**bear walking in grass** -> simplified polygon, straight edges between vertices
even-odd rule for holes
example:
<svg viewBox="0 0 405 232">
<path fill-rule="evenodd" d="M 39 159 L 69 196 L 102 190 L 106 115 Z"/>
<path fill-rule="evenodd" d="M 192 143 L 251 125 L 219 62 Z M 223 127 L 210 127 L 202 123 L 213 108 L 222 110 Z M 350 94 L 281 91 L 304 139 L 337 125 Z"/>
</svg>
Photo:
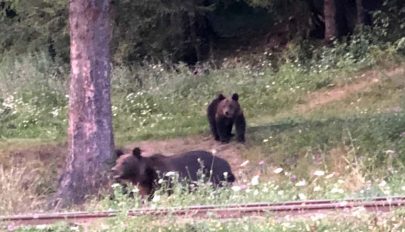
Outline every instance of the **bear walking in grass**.
<svg viewBox="0 0 405 232">
<path fill-rule="evenodd" d="M 235 125 L 237 140 L 239 142 L 245 142 L 245 138 L 246 122 L 243 112 L 240 105 L 238 101 L 239 97 L 237 93 L 234 93 L 231 98 L 226 98 L 223 94 L 219 94 L 209 105 L 207 110 L 207 114 L 210 127 L 212 134 L 216 140 L 224 143 L 228 143 L 233 135 L 232 132 L 233 125 Z"/>
<path fill-rule="evenodd" d="M 201 179 L 200 172 L 205 177 L 203 180 L 212 183 L 214 187 L 220 187 L 227 183 L 231 183 L 235 181 L 235 177 L 228 162 L 220 157 L 215 156 L 210 152 L 199 150 L 186 152 L 181 154 L 170 156 L 165 156 L 161 154 L 155 154 L 149 157 L 145 157 L 141 155 L 141 148 L 135 147 L 130 155 L 119 151 L 117 153 L 118 157 L 115 165 L 112 169 L 114 179 L 120 183 L 124 180 L 138 186 L 141 196 L 151 196 L 156 189 L 160 187 L 159 179 L 167 179 L 168 172 L 176 172 L 181 182 L 185 181 L 189 184 L 193 183 Z"/>
</svg>

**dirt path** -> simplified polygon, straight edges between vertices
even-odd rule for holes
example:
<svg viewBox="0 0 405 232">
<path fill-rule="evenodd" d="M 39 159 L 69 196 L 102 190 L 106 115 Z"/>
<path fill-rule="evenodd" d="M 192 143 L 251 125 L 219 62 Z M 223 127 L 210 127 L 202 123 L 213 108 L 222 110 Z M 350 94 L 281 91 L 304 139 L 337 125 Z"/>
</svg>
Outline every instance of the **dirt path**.
<svg viewBox="0 0 405 232">
<path fill-rule="evenodd" d="M 364 73 L 360 76 L 352 83 L 346 85 L 334 87 L 334 88 L 318 91 L 309 94 L 305 103 L 297 106 L 294 111 L 302 113 L 308 112 L 316 108 L 318 108 L 332 102 L 342 100 L 347 97 L 357 92 L 360 92 L 378 83 L 385 77 L 392 77 L 401 76 L 401 73 L 405 78 L 405 68 L 401 67 L 391 69 L 387 70 L 375 70 Z"/>
</svg>

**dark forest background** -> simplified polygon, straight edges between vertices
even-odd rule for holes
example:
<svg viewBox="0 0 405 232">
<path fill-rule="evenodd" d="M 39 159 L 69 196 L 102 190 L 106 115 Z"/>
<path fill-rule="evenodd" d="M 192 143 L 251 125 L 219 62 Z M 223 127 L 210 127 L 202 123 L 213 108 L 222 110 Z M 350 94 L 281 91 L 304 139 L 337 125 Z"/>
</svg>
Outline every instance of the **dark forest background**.
<svg viewBox="0 0 405 232">
<path fill-rule="evenodd" d="M 325 16 L 324 0 L 191 0 L 187 1 L 173 0 L 150 0 L 144 1 L 112 0 L 113 8 L 111 13 L 114 26 L 112 45 L 113 62 L 117 64 L 131 64 L 135 62 L 154 61 L 184 62 L 191 65 L 208 60 L 217 60 L 236 51 L 245 50 L 252 51 L 252 48 L 258 47 L 274 50 L 282 48 L 290 41 L 322 41 L 325 37 L 325 21 L 332 20 Z M 68 4 L 67 0 L 32 0 L 28 1 L 4 0 L 0 2 L 0 28 L 1 32 L 0 43 L 0 53 L 4 56 L 17 55 L 36 52 L 47 52 L 56 62 L 67 63 L 69 59 Z M 336 28 L 335 39 L 344 40 L 348 38 L 360 28 L 373 28 L 377 25 L 384 28 L 387 36 L 384 41 L 397 39 L 403 36 L 404 26 L 405 2 L 400 0 L 340 0 L 334 1 L 335 11 L 334 23 Z M 377 35 L 383 35 L 378 31 Z"/>
</svg>

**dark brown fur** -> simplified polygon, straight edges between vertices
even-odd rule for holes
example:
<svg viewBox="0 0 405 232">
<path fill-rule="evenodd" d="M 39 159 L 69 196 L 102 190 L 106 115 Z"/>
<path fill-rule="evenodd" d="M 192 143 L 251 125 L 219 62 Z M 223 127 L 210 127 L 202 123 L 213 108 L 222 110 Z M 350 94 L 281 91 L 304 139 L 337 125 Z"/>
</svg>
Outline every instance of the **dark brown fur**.
<svg viewBox="0 0 405 232">
<path fill-rule="evenodd" d="M 187 152 L 181 154 L 170 156 L 166 156 L 159 154 L 155 154 L 149 157 L 142 157 L 140 149 L 137 147 L 133 149 L 132 154 L 124 154 L 119 156 L 114 167 L 112 169 L 115 178 L 120 184 L 124 180 L 132 182 L 132 184 L 137 185 L 142 196 L 151 196 L 156 189 L 160 187 L 158 183 L 159 178 L 166 179 L 165 174 L 172 171 L 177 172 L 181 181 L 187 181 L 188 183 L 195 182 L 199 180 L 198 174 L 201 169 L 201 164 L 203 164 L 202 173 L 209 178 L 204 181 L 210 181 L 215 188 L 223 185 L 223 183 L 231 183 L 235 181 L 235 178 L 227 161 L 219 157 L 215 156 L 209 152 L 200 150 Z M 227 178 L 224 177 L 224 172 L 227 172 Z M 210 174 L 210 169 L 213 172 Z"/>
<path fill-rule="evenodd" d="M 234 93 L 231 98 L 226 98 L 223 94 L 219 94 L 209 105 L 207 111 L 207 115 L 210 126 L 211 132 L 215 140 L 220 141 L 225 143 L 229 142 L 232 136 L 233 136 L 232 131 L 233 125 L 235 125 L 236 133 L 238 142 L 245 142 L 245 138 L 246 122 L 243 112 L 240 105 L 238 101 L 239 97 L 237 93 Z"/>
</svg>

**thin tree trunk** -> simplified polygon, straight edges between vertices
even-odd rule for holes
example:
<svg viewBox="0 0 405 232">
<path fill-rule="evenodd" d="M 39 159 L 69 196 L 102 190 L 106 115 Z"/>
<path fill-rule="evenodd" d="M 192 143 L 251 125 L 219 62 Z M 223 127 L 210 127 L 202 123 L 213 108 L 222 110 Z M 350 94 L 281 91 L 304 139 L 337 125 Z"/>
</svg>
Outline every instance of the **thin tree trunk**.
<svg viewBox="0 0 405 232">
<path fill-rule="evenodd" d="M 356 0 L 357 19 L 357 26 L 361 26 L 360 27 L 364 25 L 364 10 L 362 2 L 364 1 L 360 0 Z"/>
<path fill-rule="evenodd" d="M 337 36 L 336 17 L 336 12 L 335 1 L 333 0 L 324 0 L 324 7 L 325 35 L 324 37 L 327 42 L 330 42 L 334 40 Z"/>
<path fill-rule="evenodd" d="M 201 57 L 200 49 L 198 39 L 196 29 L 197 31 L 196 20 L 196 16 L 194 12 L 193 13 L 189 13 L 187 14 L 187 18 L 189 25 L 191 42 L 192 46 L 193 46 L 197 61 L 200 61 Z"/>
<path fill-rule="evenodd" d="M 73 203 L 82 203 L 86 197 L 96 193 L 108 181 L 107 174 L 108 162 L 111 158 L 114 145 L 112 127 L 112 118 L 110 94 L 110 54 L 109 45 L 111 34 L 111 27 L 109 17 L 110 0 L 70 0 L 69 8 L 71 63 L 71 71 L 69 109 L 68 144 L 69 148 L 65 172 L 62 176 L 57 194 L 57 202 L 61 207 Z"/>
</svg>

